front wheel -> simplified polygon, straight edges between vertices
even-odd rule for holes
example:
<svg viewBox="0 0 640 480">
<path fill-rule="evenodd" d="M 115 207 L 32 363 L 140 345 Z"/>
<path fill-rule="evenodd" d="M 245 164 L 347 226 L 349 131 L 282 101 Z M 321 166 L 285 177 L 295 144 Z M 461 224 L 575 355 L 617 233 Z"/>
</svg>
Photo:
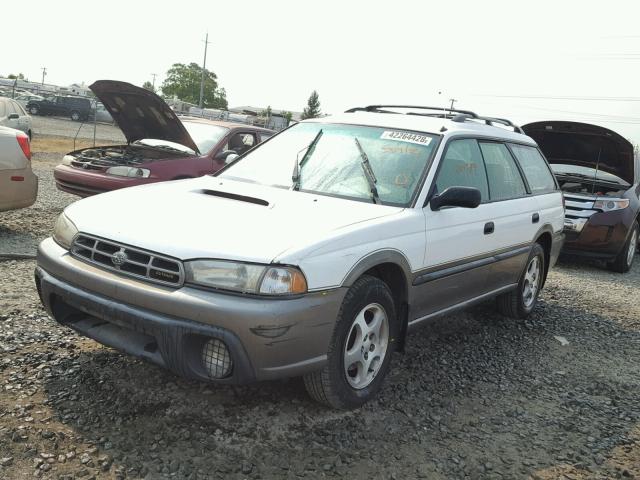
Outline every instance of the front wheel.
<svg viewBox="0 0 640 480">
<path fill-rule="evenodd" d="M 638 222 L 634 221 L 630 234 L 622 250 L 618 255 L 615 260 L 607 265 L 611 270 L 620 273 L 625 273 L 629 271 L 633 264 L 638 244 L 638 233 L 639 229 Z"/>
<path fill-rule="evenodd" d="M 80 121 L 81 117 L 80 113 L 76 111 L 72 111 L 70 116 L 73 121 Z"/>
<path fill-rule="evenodd" d="M 29 113 L 33 115 L 37 115 L 39 112 L 39 110 L 37 106 L 31 106 L 29 109 Z"/>
<path fill-rule="evenodd" d="M 499 312 L 508 317 L 520 319 L 526 318 L 532 311 L 537 303 L 539 293 L 543 283 L 545 268 L 545 257 L 544 250 L 539 243 L 535 243 L 531 251 L 527 261 L 526 267 L 521 276 L 518 285 L 516 289 L 497 297 L 496 302 Z"/>
<path fill-rule="evenodd" d="M 395 349 L 395 340 L 399 330 L 392 293 L 386 283 L 375 277 L 362 276 L 348 291 L 341 307 L 327 354 L 327 364 L 322 370 L 305 375 L 304 380 L 306 388 L 311 397 L 317 401 L 338 409 L 346 409 L 359 407 L 377 394 L 388 371 L 392 353 Z"/>
</svg>

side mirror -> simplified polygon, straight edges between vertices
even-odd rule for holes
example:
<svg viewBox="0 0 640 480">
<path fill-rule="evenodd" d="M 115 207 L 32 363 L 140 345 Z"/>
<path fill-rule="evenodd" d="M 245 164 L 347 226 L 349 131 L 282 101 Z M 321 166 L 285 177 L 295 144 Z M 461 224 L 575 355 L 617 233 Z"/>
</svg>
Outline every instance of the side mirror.
<svg viewBox="0 0 640 480">
<path fill-rule="evenodd" d="M 226 150 L 219 152 L 215 155 L 214 159 L 217 160 L 222 160 L 226 162 L 229 155 L 235 154 L 237 153 L 233 150 Z"/>
<path fill-rule="evenodd" d="M 237 158 L 240 156 L 236 153 L 232 153 L 228 155 L 225 160 L 225 164 L 228 164 L 232 162 Z"/>
<path fill-rule="evenodd" d="M 19 115 L 16 113 L 12 113 L 8 115 L 8 119 L 11 120 L 15 120 L 19 119 Z"/>
<path fill-rule="evenodd" d="M 481 193 L 477 188 L 471 187 L 453 186 L 446 189 L 441 193 L 432 197 L 430 201 L 430 206 L 433 211 L 436 211 L 448 206 L 452 207 L 475 208 L 479 206 L 481 202 Z"/>
</svg>

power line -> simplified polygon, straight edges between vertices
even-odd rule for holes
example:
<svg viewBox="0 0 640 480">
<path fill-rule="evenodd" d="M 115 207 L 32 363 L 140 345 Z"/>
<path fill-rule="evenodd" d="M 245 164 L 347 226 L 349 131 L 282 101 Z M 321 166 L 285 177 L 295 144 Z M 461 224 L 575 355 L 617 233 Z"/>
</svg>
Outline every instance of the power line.
<svg viewBox="0 0 640 480">
<path fill-rule="evenodd" d="M 483 94 L 476 94 L 472 96 L 499 98 L 516 98 L 525 99 L 548 100 L 562 100 L 585 101 L 610 101 L 615 102 L 619 101 L 630 102 L 640 102 L 640 97 L 600 97 L 592 96 L 594 97 L 586 96 L 553 96 L 531 95 L 505 95 Z"/>
</svg>

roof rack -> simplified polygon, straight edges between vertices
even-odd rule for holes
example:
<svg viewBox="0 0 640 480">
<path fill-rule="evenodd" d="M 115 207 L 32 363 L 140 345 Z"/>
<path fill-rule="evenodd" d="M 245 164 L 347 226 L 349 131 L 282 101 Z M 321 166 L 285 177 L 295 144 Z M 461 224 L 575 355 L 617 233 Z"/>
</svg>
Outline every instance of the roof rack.
<svg viewBox="0 0 640 480">
<path fill-rule="evenodd" d="M 494 126 L 494 124 L 499 124 L 513 128 L 516 133 L 524 134 L 524 131 L 517 125 L 507 119 L 501 118 L 480 116 L 474 112 L 466 110 L 454 109 L 443 107 L 420 106 L 408 105 L 371 105 L 364 107 L 355 107 L 348 110 L 344 113 L 352 113 L 360 111 L 368 112 L 383 113 L 402 114 L 400 112 L 385 110 L 389 108 L 397 109 L 420 110 L 427 110 L 433 113 L 413 112 L 407 112 L 406 115 L 414 115 L 448 119 L 455 122 L 463 123 L 467 120 L 475 120 L 484 122 L 487 125 Z"/>
</svg>

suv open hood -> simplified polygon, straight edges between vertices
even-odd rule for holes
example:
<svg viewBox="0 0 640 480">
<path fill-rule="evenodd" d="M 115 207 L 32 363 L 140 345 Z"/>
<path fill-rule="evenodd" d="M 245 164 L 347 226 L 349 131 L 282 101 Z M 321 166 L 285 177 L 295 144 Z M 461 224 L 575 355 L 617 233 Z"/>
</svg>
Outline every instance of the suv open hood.
<svg viewBox="0 0 640 480">
<path fill-rule="evenodd" d="M 566 164 L 594 168 L 617 176 L 631 185 L 634 183 L 634 156 L 633 145 L 623 137 L 611 130 L 595 125 L 577 122 L 559 121 L 545 121 L 527 124 L 522 127 L 525 133 L 536 141 L 540 148 L 551 164 Z"/>
<path fill-rule="evenodd" d="M 156 94 L 148 90 L 125 82 L 109 80 L 98 80 L 89 87 L 96 96 L 104 105 L 122 131 L 129 143 L 146 138 L 150 138 L 168 141 L 183 145 L 199 153 L 198 148 L 180 120 L 167 104 Z"/>
</svg>

